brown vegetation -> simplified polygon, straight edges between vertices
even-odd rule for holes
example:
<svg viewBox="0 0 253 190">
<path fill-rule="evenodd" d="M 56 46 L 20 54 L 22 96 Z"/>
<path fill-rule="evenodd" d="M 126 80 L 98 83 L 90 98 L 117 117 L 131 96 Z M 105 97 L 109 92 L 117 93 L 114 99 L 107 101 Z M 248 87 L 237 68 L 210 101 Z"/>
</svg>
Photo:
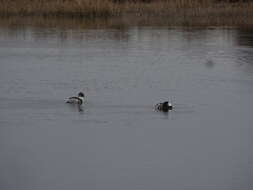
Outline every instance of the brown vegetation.
<svg viewBox="0 0 253 190">
<path fill-rule="evenodd" d="M 114 3 L 109 0 L 10 0 L 0 0 L 0 14 L 3 16 L 15 15 L 24 16 L 54 16 L 88 16 L 92 17 L 99 16 L 105 16 L 109 15 L 116 14 L 118 10 L 116 10 L 117 7 L 115 3 Z"/>
<path fill-rule="evenodd" d="M 238 0 L 232 3 L 226 0 L 10 0 L 0 0 L 0 16 L 34 16 L 79 17 L 90 17 L 94 18 L 101 17 L 110 17 L 123 18 L 129 21 L 126 22 L 136 22 L 138 21 L 145 22 L 149 20 L 163 20 L 163 22 L 172 23 L 176 25 L 180 24 L 189 25 L 195 24 L 199 25 L 203 24 L 208 25 L 253 25 L 253 2 L 250 0 Z"/>
</svg>

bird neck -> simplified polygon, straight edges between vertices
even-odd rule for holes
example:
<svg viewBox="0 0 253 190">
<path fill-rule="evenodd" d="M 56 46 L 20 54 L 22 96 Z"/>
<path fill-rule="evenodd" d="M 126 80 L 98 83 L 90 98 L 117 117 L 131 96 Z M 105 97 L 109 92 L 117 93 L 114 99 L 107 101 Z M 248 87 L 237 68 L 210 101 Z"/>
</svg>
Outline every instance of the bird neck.
<svg viewBox="0 0 253 190">
<path fill-rule="evenodd" d="M 79 97 L 77 98 L 80 98 L 83 102 L 84 98 L 84 97 L 77 96 Z"/>
</svg>

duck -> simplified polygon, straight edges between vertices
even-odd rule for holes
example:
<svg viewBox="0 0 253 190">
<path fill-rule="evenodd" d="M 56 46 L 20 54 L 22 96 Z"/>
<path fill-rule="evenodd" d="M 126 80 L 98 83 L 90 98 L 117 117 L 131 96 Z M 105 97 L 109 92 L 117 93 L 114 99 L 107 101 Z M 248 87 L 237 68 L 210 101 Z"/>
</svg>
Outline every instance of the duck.
<svg viewBox="0 0 253 190">
<path fill-rule="evenodd" d="M 83 92 L 79 92 L 78 95 L 78 96 L 69 97 L 67 101 L 65 102 L 71 104 L 75 104 L 82 105 L 84 101 L 84 98 L 85 96 Z"/>
<path fill-rule="evenodd" d="M 164 112 L 168 112 L 168 111 L 173 109 L 173 108 L 172 104 L 167 101 L 164 102 L 160 103 L 159 103 L 155 105 L 156 110 Z"/>
</svg>

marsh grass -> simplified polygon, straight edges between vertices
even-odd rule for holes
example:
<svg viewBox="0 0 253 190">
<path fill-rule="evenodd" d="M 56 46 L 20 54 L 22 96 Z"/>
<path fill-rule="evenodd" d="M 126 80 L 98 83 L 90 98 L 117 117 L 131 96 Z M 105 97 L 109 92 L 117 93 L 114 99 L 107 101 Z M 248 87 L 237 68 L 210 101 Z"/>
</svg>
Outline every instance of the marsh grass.
<svg viewBox="0 0 253 190">
<path fill-rule="evenodd" d="M 217 0 L 154 0 L 148 3 L 137 1 L 125 1 L 122 3 L 116 3 L 112 0 L 11 0 L 0 0 L 0 15 L 3 17 L 12 16 L 16 16 L 20 17 L 25 16 L 61 17 L 78 18 L 97 18 L 101 17 L 106 18 L 115 18 L 118 20 L 122 20 L 126 23 L 140 24 L 156 22 L 157 24 L 162 23 L 173 25 L 244 25 L 253 26 L 253 2 L 244 3 L 240 2 L 235 3 L 217 2 Z"/>
<path fill-rule="evenodd" d="M 3 16 L 13 15 L 26 16 L 79 16 L 77 17 L 84 16 L 88 17 L 105 16 L 115 14 L 117 13 L 117 6 L 109 0 L 11 0 L 13 1 L 7 0 L 0 0 L 0 14 Z"/>
</svg>

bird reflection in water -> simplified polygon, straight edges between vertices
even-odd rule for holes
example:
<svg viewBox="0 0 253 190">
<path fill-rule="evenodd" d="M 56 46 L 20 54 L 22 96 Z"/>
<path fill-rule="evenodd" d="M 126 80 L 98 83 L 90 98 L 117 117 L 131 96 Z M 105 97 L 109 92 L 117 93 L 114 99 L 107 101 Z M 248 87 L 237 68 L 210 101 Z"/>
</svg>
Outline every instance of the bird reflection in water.
<svg viewBox="0 0 253 190">
<path fill-rule="evenodd" d="M 77 112 L 82 113 L 84 112 L 83 106 L 78 104 L 69 104 L 69 108 L 70 106 L 71 110 L 75 111 L 79 111 Z"/>
</svg>

